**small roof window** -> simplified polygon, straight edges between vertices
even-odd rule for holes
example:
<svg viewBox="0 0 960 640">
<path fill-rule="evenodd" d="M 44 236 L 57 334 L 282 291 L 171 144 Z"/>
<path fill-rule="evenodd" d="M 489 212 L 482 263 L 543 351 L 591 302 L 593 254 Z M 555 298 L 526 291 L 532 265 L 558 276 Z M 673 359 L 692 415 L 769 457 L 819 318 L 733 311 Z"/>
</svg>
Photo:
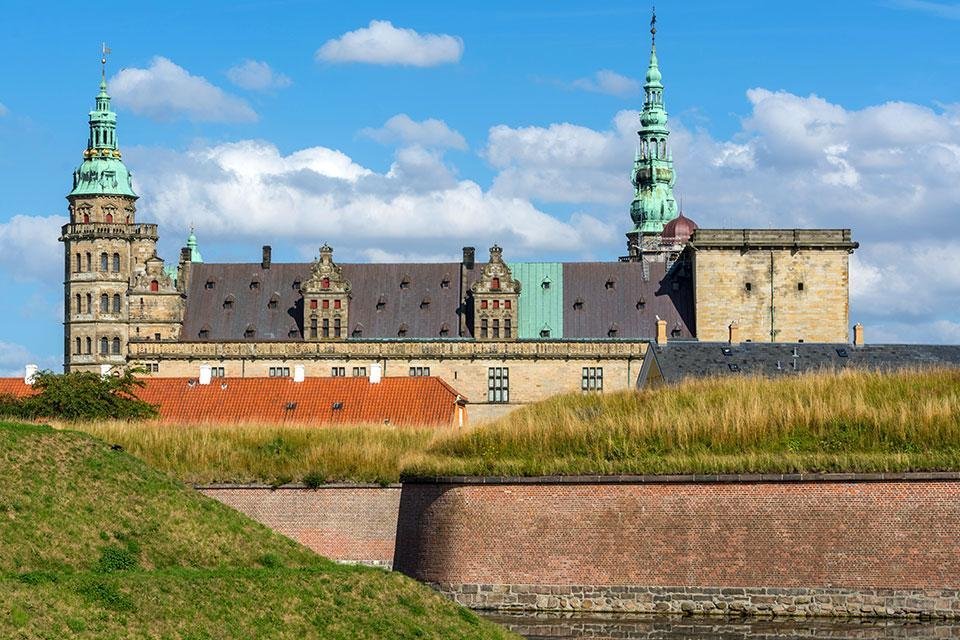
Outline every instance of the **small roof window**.
<svg viewBox="0 0 960 640">
<path fill-rule="evenodd" d="M 223 308 L 229 310 L 234 308 L 235 301 L 235 297 L 231 294 L 230 294 L 225 297 L 223 304 Z"/>
<path fill-rule="evenodd" d="M 573 304 L 573 308 L 576 310 L 580 310 L 583 309 L 584 304 L 584 300 L 580 297 L 577 297 Z"/>
<path fill-rule="evenodd" d="M 250 339 L 256 337 L 256 327 L 252 324 L 248 324 L 244 332 L 244 338 Z"/>
<path fill-rule="evenodd" d="M 401 324 L 398 329 L 398 337 L 404 337 L 407 335 L 408 331 L 408 327 L 405 323 L 401 323 Z"/>
<path fill-rule="evenodd" d="M 610 290 L 614 289 L 615 287 L 615 279 L 611 276 L 612 277 L 608 277 L 605 283 L 605 289 Z"/>
<path fill-rule="evenodd" d="M 405 289 L 409 288 L 411 281 L 410 277 L 408 275 L 404 274 L 401 278 L 400 284 L 400 288 Z"/>
<path fill-rule="evenodd" d="M 425 295 L 427 296 L 424 296 L 420 304 L 420 308 L 423 309 L 428 308 L 432 301 L 431 297 L 429 295 Z"/>
<path fill-rule="evenodd" d="M 445 337 L 449 335 L 449 326 L 447 323 L 443 323 L 440 328 L 439 333 L 440 337 Z"/>
</svg>

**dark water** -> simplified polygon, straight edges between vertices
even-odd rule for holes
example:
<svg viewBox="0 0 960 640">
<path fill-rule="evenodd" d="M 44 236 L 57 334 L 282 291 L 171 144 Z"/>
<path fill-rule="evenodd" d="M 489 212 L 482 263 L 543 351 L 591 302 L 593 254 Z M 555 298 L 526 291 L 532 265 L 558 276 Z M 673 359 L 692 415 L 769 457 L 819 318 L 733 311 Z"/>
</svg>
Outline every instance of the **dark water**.
<svg viewBox="0 0 960 640">
<path fill-rule="evenodd" d="M 673 640 L 689 639 L 708 640 L 945 640 L 960 638 L 960 624 L 880 621 L 838 621 L 821 619 L 801 621 L 723 619 L 629 615 L 625 614 L 517 614 L 491 613 L 483 616 L 531 640 L 622 639 Z"/>
</svg>

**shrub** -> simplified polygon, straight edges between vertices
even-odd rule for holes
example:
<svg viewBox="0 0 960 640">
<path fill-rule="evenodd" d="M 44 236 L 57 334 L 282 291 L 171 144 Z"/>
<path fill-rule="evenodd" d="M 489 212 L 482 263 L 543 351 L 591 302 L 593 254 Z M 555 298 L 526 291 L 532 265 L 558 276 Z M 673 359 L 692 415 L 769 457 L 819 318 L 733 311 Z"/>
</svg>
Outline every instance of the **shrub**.
<svg viewBox="0 0 960 640">
<path fill-rule="evenodd" d="M 51 418 L 71 421 L 113 419 L 145 419 L 157 416 L 157 408 L 135 397 L 135 388 L 143 386 L 143 382 L 135 377 L 136 369 L 126 369 L 114 376 L 102 376 L 93 372 L 73 372 L 66 374 L 56 374 L 50 371 L 42 371 L 37 374 L 33 386 L 39 392 L 35 395 L 22 398 L 0 397 L 0 414 L 27 419 Z"/>
</svg>

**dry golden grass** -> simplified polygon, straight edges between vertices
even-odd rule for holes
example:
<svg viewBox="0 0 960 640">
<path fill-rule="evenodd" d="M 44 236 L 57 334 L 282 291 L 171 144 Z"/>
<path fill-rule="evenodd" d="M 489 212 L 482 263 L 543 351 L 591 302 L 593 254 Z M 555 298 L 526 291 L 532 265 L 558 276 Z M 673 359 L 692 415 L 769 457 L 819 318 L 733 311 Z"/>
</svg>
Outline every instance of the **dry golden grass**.
<svg viewBox="0 0 960 640">
<path fill-rule="evenodd" d="M 777 379 L 746 377 L 691 381 L 677 386 L 602 394 L 567 394 L 529 405 L 496 421 L 462 430 L 366 425 L 329 427 L 251 424 L 226 426 L 111 423 L 71 425 L 118 444 L 150 463 L 188 482 L 253 481 L 276 483 L 303 481 L 312 484 L 328 481 L 394 482 L 402 475 L 519 475 L 572 474 L 960 470 L 960 369 L 923 371 L 814 373 Z"/>
</svg>

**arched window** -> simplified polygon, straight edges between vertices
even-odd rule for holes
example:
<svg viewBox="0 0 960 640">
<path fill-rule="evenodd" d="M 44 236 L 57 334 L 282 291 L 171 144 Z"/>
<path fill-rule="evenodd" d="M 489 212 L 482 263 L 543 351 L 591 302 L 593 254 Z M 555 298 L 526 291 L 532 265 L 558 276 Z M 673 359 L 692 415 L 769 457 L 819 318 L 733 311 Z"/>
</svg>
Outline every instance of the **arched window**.
<svg viewBox="0 0 960 640">
<path fill-rule="evenodd" d="M 121 296 L 118 294 L 114 294 L 112 302 L 113 302 L 112 309 L 113 307 L 113 313 L 117 314 L 121 313 Z"/>
<path fill-rule="evenodd" d="M 110 309 L 109 308 L 109 296 L 106 294 L 102 294 L 100 298 L 100 312 L 104 313 L 108 313 Z"/>
<path fill-rule="evenodd" d="M 81 354 L 81 339 L 80 337 L 76 337 L 75 342 L 75 352 L 77 355 Z"/>
<path fill-rule="evenodd" d="M 76 272 L 81 272 L 82 270 L 82 264 L 81 255 L 80 253 L 76 253 Z"/>
<path fill-rule="evenodd" d="M 112 354 L 119 355 L 121 347 L 121 342 L 119 337 L 114 337 L 112 341 Z"/>
<path fill-rule="evenodd" d="M 85 342 L 85 354 L 90 355 L 92 351 L 92 340 L 90 337 L 86 337 Z"/>
<path fill-rule="evenodd" d="M 109 351 L 109 343 L 108 338 L 102 337 L 100 340 L 100 355 L 108 355 Z"/>
<path fill-rule="evenodd" d="M 110 223 L 114 222 L 113 221 L 113 216 L 111 213 L 107 213 L 105 217 L 105 222 Z"/>
<path fill-rule="evenodd" d="M 89 214 L 88 212 L 84 211 L 83 216 L 83 223 L 89 223 L 90 219 Z"/>
<path fill-rule="evenodd" d="M 92 307 L 92 294 L 88 293 L 87 295 L 86 293 L 86 311 L 87 313 L 91 313 L 93 312 Z M 89 354 L 89 349 L 88 352 Z"/>
<path fill-rule="evenodd" d="M 152 280 L 150 284 L 150 291 L 153 292 L 158 292 L 159 290 L 159 282 L 156 280 Z"/>
<path fill-rule="evenodd" d="M 81 296 L 78 292 L 75 296 L 75 303 L 74 312 L 78 314 L 82 312 L 82 304 L 81 306 L 82 301 Z"/>
<path fill-rule="evenodd" d="M 114 253 L 112 259 L 112 266 L 114 272 L 120 272 L 120 266 L 121 262 L 119 253 Z"/>
<path fill-rule="evenodd" d="M 86 261 L 86 271 L 89 272 L 92 270 L 92 258 L 91 253 L 87 252 L 85 255 Z"/>
<path fill-rule="evenodd" d="M 100 271 L 107 272 L 109 268 L 109 257 L 107 253 L 103 252 L 100 257 Z"/>
</svg>

